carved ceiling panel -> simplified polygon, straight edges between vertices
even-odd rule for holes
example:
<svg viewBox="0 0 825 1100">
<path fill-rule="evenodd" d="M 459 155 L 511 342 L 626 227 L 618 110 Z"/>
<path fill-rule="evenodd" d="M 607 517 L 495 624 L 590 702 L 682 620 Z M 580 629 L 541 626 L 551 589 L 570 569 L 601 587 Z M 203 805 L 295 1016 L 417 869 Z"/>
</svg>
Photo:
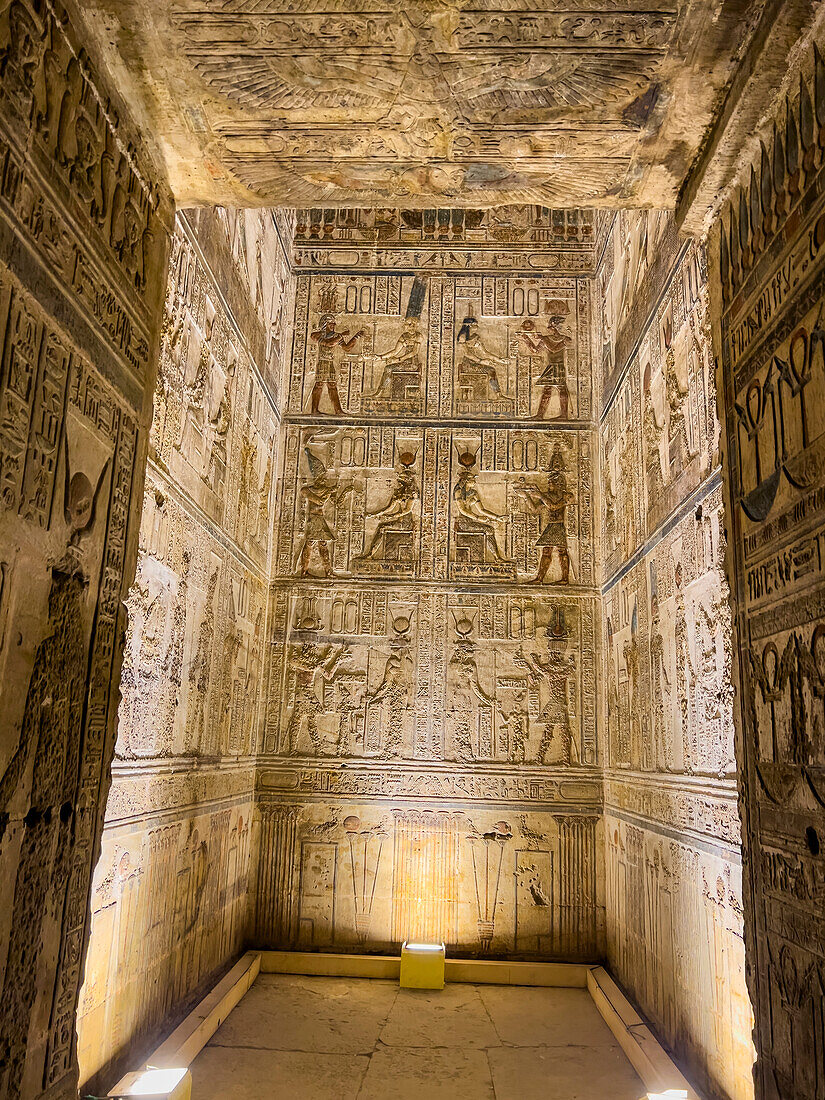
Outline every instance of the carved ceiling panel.
<svg viewBox="0 0 825 1100">
<path fill-rule="evenodd" d="M 551 205 L 671 205 L 699 148 L 764 4 L 758 3 L 665 0 L 655 5 L 644 0 L 581 0 L 563 5 L 516 0 L 333 0 L 176 0 L 167 6 L 140 0 L 90 0 L 94 30 L 163 147 L 178 200 L 266 205 L 496 205 L 513 201 Z"/>
</svg>

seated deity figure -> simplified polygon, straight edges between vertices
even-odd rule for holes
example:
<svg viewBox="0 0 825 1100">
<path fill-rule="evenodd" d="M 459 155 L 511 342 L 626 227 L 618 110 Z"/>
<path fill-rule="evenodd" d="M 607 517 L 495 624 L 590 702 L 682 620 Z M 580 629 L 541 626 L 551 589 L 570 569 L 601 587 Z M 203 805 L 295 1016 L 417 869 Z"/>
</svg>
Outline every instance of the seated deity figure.
<svg viewBox="0 0 825 1100">
<path fill-rule="evenodd" d="M 462 347 L 462 353 L 457 365 L 460 411 L 465 411 L 463 406 L 467 406 L 466 411 L 482 411 L 505 412 L 512 410 L 512 400 L 502 393 L 497 369 L 507 369 L 507 360 L 495 355 L 488 350 L 480 336 L 476 317 L 469 315 L 464 318 L 457 337 L 457 344 Z"/>
<path fill-rule="evenodd" d="M 420 403 L 422 366 L 421 355 L 422 336 L 418 317 L 409 317 L 404 320 L 401 332 L 393 347 L 384 353 L 373 355 L 373 363 L 381 368 L 381 376 L 375 388 L 364 396 L 369 406 L 398 406 L 399 410 L 417 411 Z"/>
<path fill-rule="evenodd" d="M 413 452 L 403 451 L 399 457 L 400 471 L 397 475 L 389 500 L 382 508 L 366 513 L 368 517 L 377 520 L 370 542 L 365 547 L 362 558 L 372 558 L 384 556 L 378 552 L 383 548 L 386 552 L 386 537 L 390 531 L 412 531 L 414 526 L 414 508 L 419 495 L 417 481 L 410 468 L 415 461 L 416 456 Z"/>
<path fill-rule="evenodd" d="M 470 451 L 460 453 L 458 459 L 461 469 L 452 493 L 456 516 L 456 529 L 457 533 L 478 535 L 497 562 L 504 563 L 508 560 L 500 549 L 496 532 L 496 525 L 507 517 L 493 512 L 485 507 L 476 484 L 476 456 Z"/>
</svg>

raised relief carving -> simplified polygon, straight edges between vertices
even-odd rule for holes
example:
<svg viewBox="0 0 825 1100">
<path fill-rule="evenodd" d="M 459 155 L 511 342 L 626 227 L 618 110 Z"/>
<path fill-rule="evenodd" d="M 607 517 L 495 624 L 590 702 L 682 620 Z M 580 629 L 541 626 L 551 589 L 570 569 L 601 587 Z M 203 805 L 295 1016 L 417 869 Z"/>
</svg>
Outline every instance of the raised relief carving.
<svg viewBox="0 0 825 1100">
<path fill-rule="evenodd" d="M 0 327 L 4 333 L 3 426 L 0 435 L 5 576 L 25 545 L 26 597 L 2 605 L 6 639 L 10 629 L 27 658 L 4 649 L 5 706 L 10 718 L 0 781 L 0 815 L 15 844 L 3 849 L 3 874 L 12 885 L 7 920 L 0 925 L 7 960 L 3 991 L 10 1010 L 0 1026 L 6 1089 L 17 1096 L 32 1061 L 47 1083 L 61 1080 L 71 1073 L 74 1011 L 80 983 L 87 891 L 95 842 L 95 802 L 107 733 L 116 640 L 138 426 L 111 385 L 101 378 L 26 292 L 4 271 L 0 280 Z M 17 59 L 31 57 L 24 44 L 30 23 L 21 15 L 17 24 Z M 35 1012 L 51 1021 L 35 1035 L 29 1029 Z M 22 82 L 32 75 L 27 60 L 19 76 Z M 87 677 L 98 687 L 89 693 Z"/>
<path fill-rule="evenodd" d="M 266 380 L 281 371 L 266 337 L 282 292 L 289 310 L 288 262 L 272 222 L 240 211 L 199 211 L 180 217 L 173 242 L 135 582 L 126 601 L 129 611 L 116 756 L 93 900 L 91 949 L 79 1014 L 79 1056 L 84 1090 L 100 1091 L 116 1060 L 179 1007 L 239 949 L 244 933 L 254 781 L 252 754 L 259 750 L 265 670 L 267 565 L 273 530 L 270 502 L 277 452 L 277 414 Z"/>
<path fill-rule="evenodd" d="M 738 851 L 739 839 L 733 757 L 732 626 L 728 587 L 722 574 L 724 527 L 718 471 L 718 428 L 714 408 L 703 255 L 693 244 L 680 251 L 671 225 L 655 215 L 618 214 L 601 276 L 606 292 L 602 367 L 605 389 L 602 429 L 605 677 L 608 764 L 605 793 L 608 952 L 616 972 L 692 1071 L 710 1090 L 746 1100 L 752 1095 Z M 697 927 L 707 927 L 711 947 L 701 960 L 692 949 Z M 707 1014 L 713 1025 L 702 1035 L 686 1023 L 695 1013 Z"/>
<path fill-rule="evenodd" d="M 521 812 L 509 819 L 494 808 L 466 811 L 431 805 L 415 808 L 356 803 L 345 808 L 266 801 L 260 806 L 274 864 L 262 864 L 262 932 L 265 942 L 281 946 L 334 947 L 340 950 L 389 949 L 407 939 L 442 940 L 477 954 L 521 952 L 587 958 L 597 938 L 596 853 L 600 827 L 594 815 Z"/>
<path fill-rule="evenodd" d="M 324 462 L 311 447 L 314 440 L 311 434 L 304 449 L 304 455 L 309 469 L 311 480 L 302 486 L 300 493 L 304 511 L 304 524 L 300 539 L 296 563 L 297 570 L 301 576 L 310 575 L 313 549 L 320 560 L 322 576 L 329 577 L 333 575 L 331 552 L 335 547 L 336 534 L 327 517 L 335 524 L 337 511 L 353 488 L 352 484 L 340 486 L 337 471 L 330 472 Z"/>
<path fill-rule="evenodd" d="M 384 352 L 372 352 L 372 364 L 374 388 L 364 392 L 361 403 L 361 411 L 400 414 L 419 414 L 423 411 L 421 314 L 426 292 L 426 281 L 419 277 L 415 277 L 410 291 L 405 318 L 395 344 Z"/>
<path fill-rule="evenodd" d="M 398 471 L 391 485 L 387 502 L 373 511 L 365 511 L 365 526 L 364 551 L 356 560 L 358 569 L 369 572 L 380 571 L 383 563 L 414 563 L 418 541 L 418 519 L 417 508 L 420 498 L 420 488 L 412 468 L 417 462 L 415 451 L 405 450 L 398 455 Z M 370 537 L 367 542 L 367 520 L 373 521 Z"/>
<path fill-rule="evenodd" d="M 392 761 L 438 759 L 466 763 L 476 761 L 567 766 L 592 762 L 590 655 L 578 658 L 589 620 L 574 603 L 511 596 L 497 600 L 495 630 L 489 620 L 493 607 L 485 600 L 424 594 L 409 588 L 394 589 L 391 599 L 383 588 L 341 588 L 331 591 L 318 587 L 291 596 L 278 697 L 281 735 L 271 732 L 270 751 L 288 755 Z"/>
<path fill-rule="evenodd" d="M 512 568 L 499 546 L 499 528 L 501 528 L 505 545 L 507 514 L 495 512 L 486 507 L 481 493 L 477 485 L 476 456 L 472 450 L 461 450 L 457 457 L 459 469 L 452 491 L 454 511 L 452 538 L 453 550 L 452 572 L 454 576 L 512 576 Z"/>
<path fill-rule="evenodd" d="M 533 386 L 541 392 L 534 418 L 539 421 L 546 419 L 568 419 L 570 402 L 565 360 L 565 350 L 572 343 L 571 338 L 562 331 L 560 326 L 566 318 L 569 308 L 565 300 L 546 302 L 547 322 L 547 331 L 543 333 L 538 330 L 534 321 L 527 319 L 521 324 L 518 335 L 532 362 L 538 360 L 539 372 L 533 375 Z M 552 418 L 547 413 L 554 398 L 558 404 L 558 410 Z"/>
<path fill-rule="evenodd" d="M 289 406 L 290 413 L 364 417 L 424 417 L 455 416 L 508 421 L 587 419 L 591 413 L 592 381 L 589 370 L 590 316 L 587 284 L 571 279 L 513 275 L 380 274 L 380 267 L 397 267 L 397 258 L 382 248 L 378 274 L 368 269 L 375 256 L 368 252 L 350 274 L 322 273 L 299 275 Z M 312 255 L 303 266 L 313 271 L 317 259 Z"/>
</svg>

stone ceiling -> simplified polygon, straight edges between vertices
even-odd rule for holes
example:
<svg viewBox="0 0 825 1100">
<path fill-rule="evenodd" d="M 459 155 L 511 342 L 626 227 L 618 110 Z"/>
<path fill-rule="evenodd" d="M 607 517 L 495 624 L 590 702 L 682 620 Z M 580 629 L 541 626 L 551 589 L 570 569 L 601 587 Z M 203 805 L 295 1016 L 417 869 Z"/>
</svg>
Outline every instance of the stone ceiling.
<svg viewBox="0 0 825 1100">
<path fill-rule="evenodd" d="M 486 206 L 510 202 L 565 206 L 671 205 L 712 124 L 764 3 L 742 0 L 578 0 L 543 4 L 529 0 L 272 0 L 91 0 L 83 5 L 106 61 L 114 68 L 127 99 L 159 142 L 178 201 L 249 205 Z"/>
</svg>

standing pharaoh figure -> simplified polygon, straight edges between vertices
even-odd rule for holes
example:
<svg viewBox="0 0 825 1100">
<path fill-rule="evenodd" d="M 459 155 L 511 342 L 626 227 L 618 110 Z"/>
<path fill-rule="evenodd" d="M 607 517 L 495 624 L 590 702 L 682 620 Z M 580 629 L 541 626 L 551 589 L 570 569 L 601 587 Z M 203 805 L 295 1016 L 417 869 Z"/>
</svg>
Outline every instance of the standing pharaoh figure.
<svg viewBox="0 0 825 1100">
<path fill-rule="evenodd" d="M 513 658 L 514 663 L 528 672 L 528 678 L 533 688 L 538 689 L 543 682 L 547 687 L 548 697 L 538 716 L 545 726 L 535 763 L 545 764 L 554 740 L 556 728 L 561 728 L 561 764 L 579 764 L 578 746 L 573 738 L 568 709 L 568 683 L 576 668 L 576 660 L 574 654 L 566 654 L 553 646 L 548 636 L 548 655 L 544 657 L 536 651 L 526 655 L 520 647 Z"/>
<path fill-rule="evenodd" d="M 359 338 L 366 334 L 364 329 L 360 329 L 350 337 L 348 329 L 337 331 L 335 312 L 336 301 L 335 288 L 332 283 L 326 283 L 322 286 L 320 298 L 321 313 L 318 329 L 311 332 L 310 337 L 318 346 L 315 377 L 310 399 L 311 413 L 317 415 L 320 411 L 320 403 L 325 387 L 335 413 L 340 416 L 344 414 L 338 390 L 334 354 L 335 348 L 340 347 L 347 351 L 354 347 Z"/>
<path fill-rule="evenodd" d="M 202 750 L 205 730 L 206 708 L 211 670 L 212 646 L 214 635 L 214 599 L 218 578 L 218 571 L 216 568 L 209 577 L 204 611 L 199 630 L 195 656 L 189 670 L 189 695 L 191 702 L 187 716 L 184 753 L 199 754 Z"/>
<path fill-rule="evenodd" d="M 666 392 L 669 411 L 669 437 L 672 446 L 675 442 L 680 450 L 680 462 L 693 458 L 695 453 L 690 444 L 685 406 L 688 395 L 688 387 L 682 385 L 676 366 L 675 354 L 672 345 L 673 326 L 669 316 L 663 328 L 663 335 L 666 348 L 665 361 Z"/>
<path fill-rule="evenodd" d="M 607 716 L 608 744 L 611 757 L 618 761 L 623 760 L 619 738 L 621 723 L 620 706 L 618 684 L 618 670 L 616 666 L 613 633 L 614 635 L 612 620 L 608 617 L 606 626 L 607 644 L 607 664 L 606 668 L 607 682 Z"/>
<path fill-rule="evenodd" d="M 292 711 L 286 733 L 286 750 L 289 755 L 297 755 L 302 724 L 305 718 L 307 732 L 316 756 L 322 756 L 321 732 L 318 727 L 318 716 L 323 713 L 324 707 L 315 690 L 316 679 L 319 675 L 324 683 L 332 683 L 341 673 L 341 665 L 349 662 L 351 655 L 343 645 L 321 647 L 313 641 L 293 645 L 289 660 L 290 694 L 292 701 Z"/>
<path fill-rule="evenodd" d="M 645 388 L 644 409 L 644 432 L 646 456 L 647 486 L 648 499 L 649 503 L 654 502 L 664 486 L 664 480 L 661 450 L 660 446 L 664 428 L 664 424 L 659 422 L 653 402 L 649 381 Z"/>
<path fill-rule="evenodd" d="M 551 564 L 554 549 L 558 552 L 561 570 L 560 584 L 569 584 L 570 561 L 566 527 L 566 512 L 568 505 L 575 499 L 567 488 L 566 465 L 562 451 L 557 446 L 551 460 L 546 492 L 539 489 L 537 485 L 528 483 L 522 476 L 515 486 L 515 492 L 522 496 L 530 510 L 543 518 L 543 526 L 535 545 L 540 549 L 540 558 L 536 575 L 533 579 L 534 583 L 543 583 Z"/>
<path fill-rule="evenodd" d="M 652 768 L 658 771 L 666 771 L 670 768 L 667 739 L 668 731 L 665 708 L 664 691 L 670 692 L 670 682 L 667 671 L 664 649 L 664 641 L 660 628 L 660 617 L 658 601 L 655 596 L 651 602 L 651 614 L 649 651 L 653 693 L 652 724 Z"/>
<path fill-rule="evenodd" d="M 559 401 L 559 414 L 554 419 L 567 419 L 569 415 L 569 396 L 565 360 L 565 351 L 572 343 L 571 338 L 561 331 L 560 326 L 567 317 L 568 307 L 564 300 L 560 299 L 549 302 L 548 329 L 544 335 L 538 331 L 533 320 L 524 320 L 518 331 L 518 335 L 532 355 L 541 356 L 544 366 L 534 384 L 541 387 L 541 394 L 534 420 L 544 421 L 551 398 L 557 393 Z"/>
<path fill-rule="evenodd" d="M 297 557 L 298 572 L 302 576 L 308 575 L 313 547 L 317 549 L 323 566 L 325 578 L 333 575 L 331 556 L 330 552 L 335 543 L 335 533 L 326 518 L 325 510 L 330 503 L 337 505 L 353 490 L 351 485 L 340 488 L 337 473 L 329 473 L 323 461 L 306 446 L 304 452 L 313 480 L 301 488 L 300 496 L 305 508 L 305 522 Z"/>
<path fill-rule="evenodd" d="M 689 716 L 690 712 L 689 690 L 694 678 L 694 671 L 689 642 L 683 586 L 683 575 L 681 562 L 675 565 L 675 626 L 674 630 L 676 655 L 676 690 L 679 706 L 683 751 L 684 770 L 692 773 L 695 763 L 695 754 L 693 750 Z"/>
<path fill-rule="evenodd" d="M 628 718 L 630 735 L 627 760 L 633 767 L 638 765 L 639 747 L 642 741 L 641 730 L 640 709 L 643 704 L 641 697 L 641 657 L 638 636 L 638 608 L 634 601 L 631 619 L 631 632 L 629 640 L 624 643 L 623 653 L 626 669 L 628 685 Z"/>
</svg>

